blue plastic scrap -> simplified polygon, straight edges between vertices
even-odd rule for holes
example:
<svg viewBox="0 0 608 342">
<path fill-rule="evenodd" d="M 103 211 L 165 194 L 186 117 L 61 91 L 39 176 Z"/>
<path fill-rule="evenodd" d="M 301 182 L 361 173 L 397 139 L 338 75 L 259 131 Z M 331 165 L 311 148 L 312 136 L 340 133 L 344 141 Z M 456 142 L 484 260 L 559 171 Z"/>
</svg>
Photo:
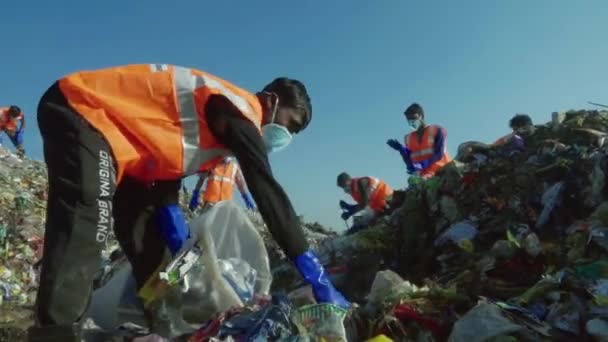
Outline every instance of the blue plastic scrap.
<svg viewBox="0 0 608 342">
<path fill-rule="evenodd" d="M 240 341 L 254 342 L 271 340 L 294 341 L 298 340 L 296 327 L 290 322 L 291 305 L 285 296 L 274 296 L 270 304 L 258 311 L 240 313 L 224 322 L 220 328 L 218 338 L 223 339 L 229 336 Z"/>
</svg>

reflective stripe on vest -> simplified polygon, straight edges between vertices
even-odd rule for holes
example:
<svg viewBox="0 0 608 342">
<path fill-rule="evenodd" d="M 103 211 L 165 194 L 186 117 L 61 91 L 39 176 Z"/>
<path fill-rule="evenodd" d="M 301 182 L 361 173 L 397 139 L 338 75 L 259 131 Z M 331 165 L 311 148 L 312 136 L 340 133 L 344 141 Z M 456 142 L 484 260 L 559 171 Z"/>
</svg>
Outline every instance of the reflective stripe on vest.
<svg viewBox="0 0 608 342">
<path fill-rule="evenodd" d="M 191 69 L 173 65 L 174 83 L 177 101 L 177 109 L 180 116 L 180 121 L 182 129 L 183 169 L 184 173 L 188 175 L 196 173 L 204 162 L 210 159 L 214 158 L 223 153 L 217 150 L 204 150 L 200 149 L 200 137 L 197 108 L 195 101 L 195 89 L 206 86 L 218 90 L 225 96 L 244 114 L 251 113 L 252 109 L 245 100 L 228 89 L 223 84 L 203 75 L 194 75 Z M 169 70 L 169 65 L 165 64 L 151 64 L 150 66 L 153 72 L 161 72 Z"/>
<path fill-rule="evenodd" d="M 412 161 L 417 162 L 430 158 L 434 152 L 434 143 L 438 128 L 437 126 L 428 126 L 423 132 L 423 136 L 420 141 L 417 132 L 409 134 L 406 144 L 410 148 L 411 154 L 410 154 Z"/>
<path fill-rule="evenodd" d="M 95 70 L 77 72 L 59 79 L 59 87 L 71 107 L 99 132 L 106 139 L 112 150 L 117 168 L 117 183 L 125 174 L 142 181 L 169 180 L 208 171 L 225 157 L 232 155 L 230 149 L 214 137 L 206 120 L 206 102 L 213 96 L 220 95 L 225 97 L 240 110 L 243 118 L 251 122 L 261 132 L 262 108 L 257 96 L 222 79 L 199 70 L 166 64 L 134 64 Z"/>
<path fill-rule="evenodd" d="M 356 178 L 352 179 L 351 184 L 351 196 L 356 202 L 360 203 L 362 200 L 362 195 L 359 190 L 359 182 L 363 177 L 361 178 Z M 369 181 L 367 188 L 369 194 L 370 200 L 373 196 L 375 191 L 377 190 L 380 183 L 379 179 L 372 177 L 367 177 Z"/>
</svg>

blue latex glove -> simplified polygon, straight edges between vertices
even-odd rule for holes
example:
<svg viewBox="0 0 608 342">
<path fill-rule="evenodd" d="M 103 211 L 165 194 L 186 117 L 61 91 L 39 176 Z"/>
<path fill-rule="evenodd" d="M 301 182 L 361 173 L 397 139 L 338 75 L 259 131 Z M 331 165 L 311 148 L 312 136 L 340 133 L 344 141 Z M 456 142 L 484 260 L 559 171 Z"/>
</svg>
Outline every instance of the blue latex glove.
<svg viewBox="0 0 608 342">
<path fill-rule="evenodd" d="M 243 193 L 242 196 L 244 202 L 245 202 L 247 209 L 253 210 L 255 209 L 255 205 L 251 196 L 249 193 Z"/>
<path fill-rule="evenodd" d="M 341 209 L 344 210 L 348 211 L 352 211 L 358 206 L 355 204 L 349 204 L 342 200 L 339 203 Z"/>
<path fill-rule="evenodd" d="M 411 175 L 423 170 L 421 163 L 413 163 L 411 169 L 409 166 L 408 169 L 408 174 L 410 174 Z"/>
<path fill-rule="evenodd" d="M 200 192 L 198 191 L 193 191 L 191 201 L 190 199 L 189 208 L 192 212 L 193 211 L 199 206 L 199 202 Z"/>
<path fill-rule="evenodd" d="M 405 148 L 398 140 L 394 139 L 391 139 L 387 141 L 387 145 L 391 147 L 393 149 L 399 152 L 404 153 L 402 152 L 406 149 Z"/>
<path fill-rule="evenodd" d="M 190 236 L 190 232 L 184 216 L 178 205 L 169 205 L 157 209 L 156 214 L 156 222 L 160 230 L 162 237 L 173 255 L 175 256 L 182 247 L 184 243 Z"/>
<path fill-rule="evenodd" d="M 310 284 L 313 290 L 313 294 L 318 303 L 327 303 L 335 305 L 345 309 L 349 308 L 351 304 L 332 284 L 323 266 L 315 255 L 310 251 L 308 251 L 303 254 L 295 258 L 294 262 L 296 267 L 307 283 Z"/>
<path fill-rule="evenodd" d="M 348 218 L 349 218 L 354 214 L 350 211 L 352 210 L 346 210 L 341 214 L 341 218 L 344 220 L 348 220 Z"/>
</svg>

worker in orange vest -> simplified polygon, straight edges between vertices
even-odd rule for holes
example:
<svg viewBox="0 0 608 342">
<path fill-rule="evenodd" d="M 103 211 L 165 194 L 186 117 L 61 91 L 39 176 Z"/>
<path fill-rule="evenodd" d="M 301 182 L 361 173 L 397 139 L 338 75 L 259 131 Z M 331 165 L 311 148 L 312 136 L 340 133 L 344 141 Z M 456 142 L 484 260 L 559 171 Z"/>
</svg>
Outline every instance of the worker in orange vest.
<svg viewBox="0 0 608 342">
<path fill-rule="evenodd" d="M 25 150 L 23 146 L 23 134 L 25 126 L 25 121 L 23 113 L 18 106 L 13 105 L 9 107 L 4 107 L 0 108 L 0 129 L 5 132 L 13 144 L 19 155 L 25 155 Z"/>
<path fill-rule="evenodd" d="M 374 177 L 368 176 L 369 177 L 352 178 L 347 172 L 341 172 L 337 178 L 337 186 L 341 188 L 358 203 L 354 205 L 349 204 L 342 200 L 338 203 L 343 211 L 341 218 L 345 220 L 368 207 L 373 211 L 375 215 L 381 214 L 386 208 L 392 196 L 393 192 L 389 185 Z"/>
<path fill-rule="evenodd" d="M 427 125 L 424 120 L 424 112 L 422 107 L 418 103 L 414 103 L 405 110 L 404 114 L 410 127 L 414 132 L 406 135 L 404 139 L 404 146 L 396 139 L 387 140 L 387 144 L 392 148 L 400 153 L 406 165 L 409 174 L 416 174 L 423 178 L 429 178 L 434 176 L 437 171 L 452 160 L 446 150 L 446 146 L 445 141 L 447 136 L 447 132 L 443 127 L 436 125 Z"/>
<path fill-rule="evenodd" d="M 511 143 L 517 144 L 521 144 L 523 149 L 523 141 L 521 138 L 522 135 L 526 135 L 528 133 L 534 132 L 535 128 L 532 121 L 531 117 L 525 114 L 517 114 L 509 120 L 509 125 L 512 131 L 512 132 L 500 138 L 493 143 L 492 146 L 499 146 Z"/>
<path fill-rule="evenodd" d="M 100 254 L 113 225 L 115 235 L 132 266 L 138 289 L 158 270 L 165 256 L 178 255 L 190 236 L 190 231 L 178 204 L 182 178 L 209 170 L 227 156 L 234 155 L 241 166 L 244 177 L 270 232 L 312 289 L 317 301 L 347 308 L 351 305 L 333 286 L 319 260 L 310 250 L 291 202 L 271 172 L 268 154 L 285 148 L 297 134 L 307 128 L 312 116 L 311 102 L 305 86 L 295 79 L 277 78 L 255 95 L 220 78 L 196 69 L 164 64 L 136 64 L 74 73 L 55 82 L 42 97 L 38 106 L 38 122 L 44 145 L 44 155 L 48 170 L 49 188 L 45 229 L 45 241 L 36 306 L 36 324 L 28 330 L 29 341 L 80 341 L 82 318 L 87 309 L 95 275 L 100 265 Z"/>
<path fill-rule="evenodd" d="M 236 159 L 232 157 L 226 157 L 223 161 L 219 163 L 208 172 L 201 174 L 193 192 L 189 207 L 193 211 L 198 208 L 201 198 L 205 206 L 210 206 L 221 201 L 227 201 L 232 199 L 233 195 L 233 185 L 236 184 L 245 204 L 247 209 L 254 210 L 255 206 L 253 200 L 247 190 L 244 178 Z M 200 190 L 205 181 L 207 182 L 205 189 L 201 197 Z"/>
</svg>

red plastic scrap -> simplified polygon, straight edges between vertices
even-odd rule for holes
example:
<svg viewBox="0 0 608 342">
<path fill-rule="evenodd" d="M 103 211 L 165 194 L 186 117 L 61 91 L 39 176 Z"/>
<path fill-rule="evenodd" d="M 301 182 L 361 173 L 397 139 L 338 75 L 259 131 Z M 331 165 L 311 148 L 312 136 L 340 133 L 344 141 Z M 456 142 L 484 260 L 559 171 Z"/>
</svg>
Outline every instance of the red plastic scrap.
<svg viewBox="0 0 608 342">
<path fill-rule="evenodd" d="M 440 322 L 432 318 L 426 317 L 422 315 L 413 307 L 407 304 L 400 304 L 393 309 L 393 316 L 403 322 L 410 321 L 414 321 L 419 325 L 426 330 L 430 331 L 438 340 L 443 341 L 447 339 L 449 330 Z"/>
<path fill-rule="evenodd" d="M 470 185 L 474 184 L 479 177 L 478 173 L 465 173 L 462 178 L 462 182 L 465 184 Z"/>
</svg>

